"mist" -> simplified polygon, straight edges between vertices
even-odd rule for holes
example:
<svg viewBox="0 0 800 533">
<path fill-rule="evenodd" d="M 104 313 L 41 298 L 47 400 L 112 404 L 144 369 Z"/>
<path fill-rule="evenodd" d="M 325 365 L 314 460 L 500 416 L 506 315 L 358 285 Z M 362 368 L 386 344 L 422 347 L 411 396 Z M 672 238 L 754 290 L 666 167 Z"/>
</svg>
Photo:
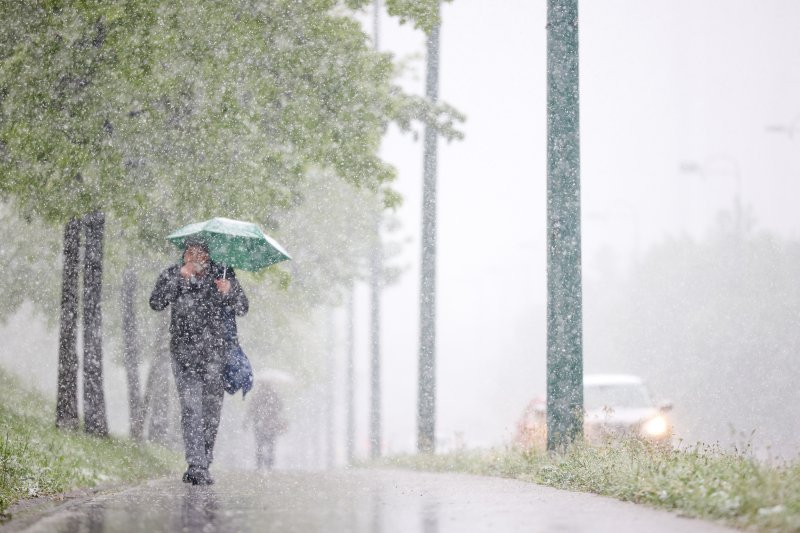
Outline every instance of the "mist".
<svg viewBox="0 0 800 533">
<path fill-rule="evenodd" d="M 581 3 L 581 147 L 585 373 L 626 373 L 644 377 L 655 399 L 672 401 L 676 443 L 717 442 L 726 447 L 753 448 L 759 456 L 796 457 L 800 441 L 792 426 L 800 411 L 795 388 L 800 374 L 792 363 L 800 345 L 800 330 L 794 326 L 800 307 L 800 235 L 795 204 L 800 190 L 800 66 L 797 62 L 799 5 L 791 1 L 615 1 Z M 516 425 L 529 401 L 545 394 L 546 348 L 546 226 L 545 4 L 519 0 L 457 0 L 442 7 L 441 98 L 466 115 L 462 139 L 439 145 L 437 373 L 437 449 L 504 447 L 513 441 Z M 278 467 L 315 469 L 345 463 L 347 300 L 352 295 L 355 313 L 355 455 L 363 459 L 369 455 L 370 293 L 363 263 L 326 262 L 339 244 L 360 255 L 368 245 L 376 201 L 350 184 L 332 187 L 319 175 L 304 186 L 305 207 L 298 211 L 275 209 L 275 232 L 294 258 L 284 273 L 242 278 L 257 313 L 240 320 L 242 344 L 256 367 L 283 370 L 293 377 L 279 387 L 288 407 L 289 431 L 278 441 Z M 416 450 L 422 144 L 393 124 L 381 142 L 380 156 L 398 172 L 393 187 L 404 201 L 386 214 L 380 231 L 391 276 L 382 291 L 382 454 Z M 33 272 L 36 306 L 14 291 L 1 329 L 0 364 L 56 400 L 60 234 L 4 212 L 2 269 L 19 262 L 26 241 L 43 236 L 36 251 L 54 269 Z M 379 48 L 406 64 L 398 82 L 410 94 L 424 93 L 424 36 L 412 27 L 383 16 Z M 250 469 L 254 464 L 252 436 L 243 424 L 246 401 L 237 395 L 225 398 L 217 453 L 220 464 Z M 105 335 L 105 391 L 111 433 L 128 433 L 127 401 L 119 338 Z M 161 255 L 140 260 L 139 301 L 143 337 L 159 327 L 145 300 L 160 270 L 177 258 L 177 252 L 160 250 Z M 118 286 L 105 287 L 106 329 L 119 327 Z M 146 378 L 155 348 L 144 341 L 141 377 Z M 366 9 L 358 19 L 371 35 L 372 14 Z M 329 214 L 345 197 L 351 203 L 336 216 Z M 347 243 L 332 242 L 331 235 L 348 235 Z M 178 442 L 176 425 L 168 439 Z"/>
</svg>

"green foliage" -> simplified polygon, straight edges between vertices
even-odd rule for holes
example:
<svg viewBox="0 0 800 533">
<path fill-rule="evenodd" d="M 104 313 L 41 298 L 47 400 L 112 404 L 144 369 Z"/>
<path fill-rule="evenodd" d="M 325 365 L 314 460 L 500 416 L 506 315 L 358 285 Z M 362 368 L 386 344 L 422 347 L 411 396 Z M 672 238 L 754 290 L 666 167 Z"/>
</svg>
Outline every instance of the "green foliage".
<svg viewBox="0 0 800 533">
<path fill-rule="evenodd" d="M 415 28 L 423 30 L 426 33 L 430 33 L 435 26 L 440 23 L 440 8 L 441 0 L 386 0 L 386 5 L 387 11 L 390 15 L 399 17 L 400 21 L 404 23 L 411 20 Z"/>
<path fill-rule="evenodd" d="M 388 187 L 395 171 L 377 157 L 380 139 L 390 121 L 407 130 L 415 119 L 433 123 L 447 139 L 460 136 L 454 124 L 463 119 L 453 108 L 404 93 L 391 82 L 395 72 L 390 55 L 373 52 L 358 22 L 332 8 L 336 2 L 249 1 L 190 3 L 131 0 L 110 5 L 87 2 L 19 3 L 5 0 L 0 5 L 0 196 L 13 196 L 15 209 L 59 224 L 99 207 L 105 210 L 110 224 L 118 225 L 106 251 L 126 257 L 165 253 L 163 234 L 185 223 L 221 214 L 265 223 L 277 209 L 292 209 L 302 201 L 303 182 L 310 171 L 323 170 L 330 180 L 342 179 L 381 196 L 388 207 L 398 206 L 399 196 Z"/>
<path fill-rule="evenodd" d="M 61 253 L 63 232 L 53 231 L 40 220 L 30 217 L 26 219 L 20 216 L 12 206 L 0 202 L 0 268 L 8 282 L 3 293 L 4 302 L 0 309 L 0 323 L 19 309 L 24 303 L 35 301 L 34 309 L 42 315 L 49 323 L 55 323 L 60 299 L 60 287 L 61 271 L 59 259 Z"/>
<path fill-rule="evenodd" d="M 17 381 L 0 370 L 0 514 L 5 513 L 10 504 L 21 499 L 55 494 L 82 487 L 90 487 L 103 483 L 133 482 L 162 475 L 166 472 L 177 472 L 180 466 L 179 458 L 173 453 L 151 446 L 137 445 L 130 441 L 119 439 L 98 439 L 79 433 L 67 433 L 56 430 L 53 426 L 52 417 L 55 407 L 47 402 L 39 395 L 23 388 Z"/>
<path fill-rule="evenodd" d="M 398 17 L 401 23 L 405 23 L 411 21 L 414 27 L 428 33 L 440 22 L 440 7 L 441 0 L 384 0 L 387 11 L 390 15 Z M 352 9 L 359 9 L 373 2 L 373 0 L 345 0 L 345 5 Z M 453 0 L 443 0 L 450 3 Z"/>
<path fill-rule="evenodd" d="M 379 464 L 426 470 L 459 472 L 521 479 L 561 489 L 590 492 L 619 499 L 677 511 L 685 515 L 707 519 L 719 519 L 737 527 L 767 530 L 797 530 L 800 524 L 800 463 L 773 465 L 758 461 L 747 454 L 726 452 L 715 446 L 698 445 L 687 449 L 676 449 L 632 439 L 611 447 L 576 446 L 561 455 L 535 450 L 515 450 L 466 451 L 437 455 L 401 456 L 385 460 Z"/>
<path fill-rule="evenodd" d="M 105 328 L 113 333 L 119 328 L 118 302 L 122 271 L 131 265 L 139 275 L 138 313 L 142 330 L 154 332 L 156 319 L 145 305 L 158 271 L 179 256 L 163 237 L 177 227 L 217 215 L 259 222 L 287 246 L 299 266 L 277 267 L 265 282 L 254 280 L 244 288 L 254 295 L 253 323 L 269 311 L 278 324 L 305 320 L 313 306 L 336 301 L 338 292 L 360 273 L 370 237 L 362 231 L 363 222 L 385 207 L 397 207 L 401 198 L 391 187 L 395 171 L 377 156 L 380 139 L 392 121 L 407 131 L 417 121 L 430 122 L 448 139 L 460 137 L 457 125 L 464 118 L 453 108 L 404 93 L 393 82 L 396 71 L 391 55 L 374 52 L 363 29 L 336 1 L 252 0 L 165 3 L 158 0 L 126 0 L 110 4 L 67 0 L 38 3 L 0 0 L 0 198 L 12 200 L 9 209 L 34 217 L 31 225 L 17 219 L 10 230 L 29 242 L 0 252 L 0 265 L 22 265 L 21 256 L 30 257 L 35 272 L 53 267 L 52 257 L 31 255 L 35 241 L 60 237 L 64 221 L 99 207 L 106 212 L 104 287 Z M 59 288 L 56 278 L 45 277 L 48 286 L 31 297 L 54 316 Z M 284 342 L 303 352 L 300 341 Z M 320 196 L 331 192 L 334 203 Z"/>
<path fill-rule="evenodd" d="M 457 135 L 452 122 L 461 118 L 451 107 L 426 105 L 424 100 L 406 95 L 390 82 L 395 71 L 389 55 L 373 52 L 357 21 L 330 11 L 335 2 L 249 1 L 190 3 L 131 0 L 111 5 L 82 2 L 57 2 L 18 10 L 16 1 L 0 3 L 3 22 L 1 40 L 7 51 L 0 60 L 0 193 L 16 196 L 20 209 L 60 223 L 98 207 L 122 218 L 146 238 L 182 222 L 176 213 L 191 212 L 191 219 L 206 218 L 223 210 L 232 218 L 263 219 L 273 208 L 293 205 L 299 183 L 312 167 L 334 170 L 334 175 L 375 192 L 394 178 L 394 171 L 377 157 L 378 144 L 388 122 L 395 121 L 406 127 L 412 117 L 433 122 L 448 136 Z"/>
<path fill-rule="evenodd" d="M 190 207 L 197 219 L 223 208 L 232 216 L 251 219 L 293 201 L 293 192 L 310 164 L 334 169 L 341 178 L 372 189 L 392 179 L 393 171 L 376 157 L 379 139 L 393 112 L 392 65 L 387 57 L 372 52 L 355 20 L 329 13 L 329 3 L 281 1 L 259 4 L 249 2 L 165 3 L 135 1 L 110 6 L 70 1 L 26 13 L 32 20 L 22 26 L 24 33 L 15 32 L 11 50 L 0 66 L 2 94 L 3 191 L 20 199 L 20 207 L 60 222 L 98 206 L 141 224 L 150 222 L 148 208 L 162 209 L 162 216 Z M 15 6 L 6 2 L 2 14 L 12 16 Z"/>
</svg>

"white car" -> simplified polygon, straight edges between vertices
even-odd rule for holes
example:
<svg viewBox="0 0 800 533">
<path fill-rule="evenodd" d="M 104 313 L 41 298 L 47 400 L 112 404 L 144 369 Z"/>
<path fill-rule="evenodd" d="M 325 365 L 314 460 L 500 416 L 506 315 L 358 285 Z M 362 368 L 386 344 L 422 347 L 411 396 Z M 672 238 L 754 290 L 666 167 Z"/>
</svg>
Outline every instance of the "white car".
<svg viewBox="0 0 800 533">
<path fill-rule="evenodd" d="M 584 406 L 585 410 L 584 431 L 589 441 L 600 441 L 617 438 L 626 435 L 637 435 L 655 442 L 668 442 L 672 435 L 672 427 L 666 414 L 673 406 L 669 403 L 655 404 L 646 385 L 640 377 L 632 375 L 592 374 L 584 376 Z"/>
</svg>

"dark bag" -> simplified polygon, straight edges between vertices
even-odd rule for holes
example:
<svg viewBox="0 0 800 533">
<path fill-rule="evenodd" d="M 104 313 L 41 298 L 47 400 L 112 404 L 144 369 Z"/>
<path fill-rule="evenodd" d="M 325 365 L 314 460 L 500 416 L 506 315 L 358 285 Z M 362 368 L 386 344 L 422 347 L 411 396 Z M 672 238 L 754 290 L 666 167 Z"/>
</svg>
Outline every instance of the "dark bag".
<svg viewBox="0 0 800 533">
<path fill-rule="evenodd" d="M 252 388 L 253 384 L 253 371 L 250 363 L 241 347 L 237 344 L 232 344 L 228 346 L 227 360 L 223 372 L 223 386 L 225 391 L 230 394 L 234 394 L 241 388 L 244 397 Z"/>
<path fill-rule="evenodd" d="M 225 312 L 223 316 L 226 351 L 226 361 L 223 373 L 223 387 L 225 391 L 230 394 L 234 394 L 241 389 L 244 397 L 252 388 L 254 379 L 252 367 L 246 355 L 240 346 L 236 337 L 235 316 L 232 312 Z"/>
</svg>

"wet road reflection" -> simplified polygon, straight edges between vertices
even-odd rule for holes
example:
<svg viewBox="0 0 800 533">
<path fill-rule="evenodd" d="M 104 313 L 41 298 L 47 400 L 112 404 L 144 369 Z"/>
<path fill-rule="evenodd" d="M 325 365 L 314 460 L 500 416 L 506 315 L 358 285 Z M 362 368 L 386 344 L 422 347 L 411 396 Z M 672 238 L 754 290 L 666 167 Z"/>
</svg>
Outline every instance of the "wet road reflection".
<svg viewBox="0 0 800 533">
<path fill-rule="evenodd" d="M 43 515 L 41 511 L 17 518 L 1 530 L 15 531 L 73 533 L 150 532 L 176 531 L 195 532 L 258 532 L 269 531 L 293 533 L 340 532 L 367 533 L 463 533 L 519 531 L 640 531 L 701 532 L 727 531 L 716 525 L 687 519 L 642 507 L 584 494 L 564 492 L 515 481 L 448 474 L 424 474 L 408 472 L 358 470 L 349 472 L 316 473 L 310 472 L 273 472 L 265 475 L 232 472 L 218 475 L 217 484 L 211 487 L 191 487 L 173 479 L 156 481 L 120 492 L 100 495 L 86 501 L 68 503 Z"/>
<path fill-rule="evenodd" d="M 422 521 L 422 527 L 421 529 L 422 533 L 438 533 L 439 530 L 438 525 L 438 503 L 434 500 L 428 500 L 423 502 L 421 515 Z"/>
<path fill-rule="evenodd" d="M 202 531 L 205 529 L 218 530 L 222 528 L 222 523 L 219 519 L 218 502 L 214 489 L 210 487 L 205 487 L 200 489 L 190 486 L 184 486 L 184 495 L 181 504 L 181 510 L 180 519 L 173 530 L 178 531 Z"/>
</svg>

